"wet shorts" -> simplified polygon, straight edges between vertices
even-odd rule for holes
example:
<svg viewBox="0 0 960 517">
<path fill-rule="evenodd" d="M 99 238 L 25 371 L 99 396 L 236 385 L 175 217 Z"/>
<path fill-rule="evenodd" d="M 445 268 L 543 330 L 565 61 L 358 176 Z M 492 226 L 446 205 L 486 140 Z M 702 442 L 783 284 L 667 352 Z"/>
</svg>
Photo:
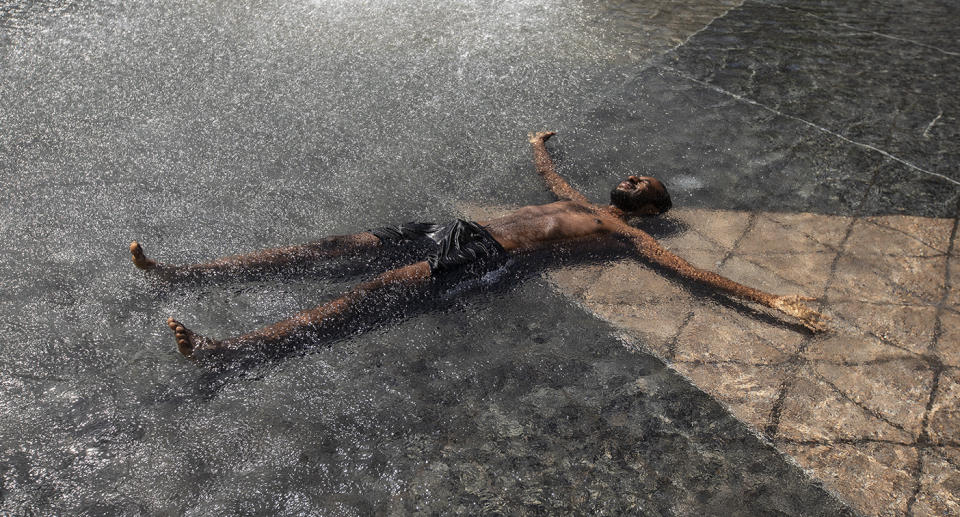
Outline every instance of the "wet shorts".
<svg viewBox="0 0 960 517">
<path fill-rule="evenodd" d="M 506 255 L 504 248 L 479 224 L 459 219 L 451 223 L 444 225 L 429 223 L 408 223 L 395 227 L 382 227 L 368 231 L 380 239 L 383 244 L 388 245 L 411 241 L 430 240 L 436 245 L 436 251 L 428 255 L 427 259 L 433 275 L 455 271 L 468 271 L 472 273 L 478 273 L 488 268 Z"/>
</svg>

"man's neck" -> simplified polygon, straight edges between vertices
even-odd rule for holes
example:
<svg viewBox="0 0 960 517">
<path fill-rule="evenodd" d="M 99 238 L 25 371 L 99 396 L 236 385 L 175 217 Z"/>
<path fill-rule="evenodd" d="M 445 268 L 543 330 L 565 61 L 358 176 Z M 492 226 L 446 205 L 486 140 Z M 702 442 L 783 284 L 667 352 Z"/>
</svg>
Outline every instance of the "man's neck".
<svg viewBox="0 0 960 517">
<path fill-rule="evenodd" d="M 626 212 L 619 208 L 614 205 L 610 205 L 606 207 L 606 211 L 611 215 L 620 219 L 624 221 L 628 218 Z"/>
</svg>

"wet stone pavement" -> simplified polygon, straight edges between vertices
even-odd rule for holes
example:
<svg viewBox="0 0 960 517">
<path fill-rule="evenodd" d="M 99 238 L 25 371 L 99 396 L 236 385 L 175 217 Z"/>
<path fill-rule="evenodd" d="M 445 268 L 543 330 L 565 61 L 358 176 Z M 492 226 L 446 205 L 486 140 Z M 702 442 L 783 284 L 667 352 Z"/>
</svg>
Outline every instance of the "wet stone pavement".
<svg viewBox="0 0 960 517">
<path fill-rule="evenodd" d="M 959 515 L 960 296 L 956 289 L 960 85 L 957 5 L 950 2 L 814 1 L 476 2 L 81 2 L 0 2 L 0 197 L 1 328 L 10 338 L 0 352 L 0 512 L 76 514 L 489 514 Z M 270 322 L 335 295 L 356 279 L 261 281 L 157 293 L 123 255 L 130 238 L 146 239 L 165 259 L 192 260 L 308 240 L 404 217 L 443 220 L 464 200 L 524 204 L 549 201 L 532 171 L 523 133 L 540 127 L 561 133 L 551 144 L 563 174 L 593 199 L 605 199 L 613 180 L 638 170 L 664 179 L 677 207 L 663 220 L 638 223 L 690 262 L 771 292 L 810 294 L 833 320 L 832 332 L 814 337 L 773 315 L 665 277 L 630 259 L 604 265 L 571 262 L 534 281 L 483 296 L 236 377 L 218 377 L 183 363 L 162 323 L 168 314 L 183 314 L 216 335 Z"/>
<path fill-rule="evenodd" d="M 613 144 L 654 148 L 642 170 L 681 190 L 667 224 L 647 223 L 669 248 L 696 265 L 769 292 L 815 296 L 822 311 L 833 317 L 831 332 L 813 336 L 749 305 L 722 300 L 694 286 L 677 283 L 629 259 L 610 266 L 582 265 L 550 273 L 556 288 L 620 329 L 628 342 L 657 355 L 712 396 L 851 505 L 866 515 L 959 515 L 960 509 L 960 291 L 957 287 L 960 248 L 956 242 L 960 169 L 960 51 L 957 25 L 960 7 L 944 2 L 920 2 L 909 6 L 876 1 L 852 2 L 748 1 L 724 14 L 654 64 L 631 86 L 633 103 L 606 108 L 621 114 L 618 131 L 603 142 L 556 144 L 568 174 L 598 198 L 604 188 L 576 172 L 599 164 L 581 156 Z M 679 117 L 698 121 L 689 127 L 664 135 L 664 130 Z M 616 142 L 621 133 L 636 135 L 627 142 Z"/>
</svg>

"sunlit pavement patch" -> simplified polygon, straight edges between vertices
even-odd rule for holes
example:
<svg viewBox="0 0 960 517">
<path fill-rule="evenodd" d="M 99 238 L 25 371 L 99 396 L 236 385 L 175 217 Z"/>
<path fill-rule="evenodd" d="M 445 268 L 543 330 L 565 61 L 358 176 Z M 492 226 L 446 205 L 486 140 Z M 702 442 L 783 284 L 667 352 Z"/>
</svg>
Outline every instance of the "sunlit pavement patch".
<svg viewBox="0 0 960 517">
<path fill-rule="evenodd" d="M 960 511 L 960 464 L 958 426 L 960 422 L 960 349 L 957 332 L 957 288 L 951 285 L 947 263 L 956 264 L 957 248 L 951 245 L 954 220 L 890 215 L 858 219 L 808 214 L 755 213 L 678 209 L 671 213 L 687 230 L 661 240 L 667 247 L 703 269 L 717 270 L 735 280 L 778 294 L 798 293 L 819 297 L 820 308 L 833 318 L 831 331 L 815 336 L 781 325 L 735 306 L 723 306 L 694 287 L 669 280 L 633 259 L 593 268 L 588 276 L 578 267 L 550 272 L 551 283 L 596 315 L 623 329 L 626 342 L 660 357 L 703 389 L 861 511 L 873 515 L 906 512 L 909 503 L 915 514 L 953 515 Z"/>
</svg>

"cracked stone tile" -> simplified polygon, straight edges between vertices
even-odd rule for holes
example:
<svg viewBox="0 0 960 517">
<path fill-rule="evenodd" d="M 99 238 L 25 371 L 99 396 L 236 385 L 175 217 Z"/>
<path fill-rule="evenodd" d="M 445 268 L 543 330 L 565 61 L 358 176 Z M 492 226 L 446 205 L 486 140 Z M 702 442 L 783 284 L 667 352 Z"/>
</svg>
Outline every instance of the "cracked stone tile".
<svg viewBox="0 0 960 517">
<path fill-rule="evenodd" d="M 743 317 L 731 310 L 709 307 L 704 310 L 698 311 L 677 338 L 675 360 L 683 362 L 735 361 L 739 363 L 758 364 L 783 363 L 790 357 L 787 352 L 777 349 L 776 345 L 765 341 L 747 331 L 736 321 Z M 704 386 L 707 391 L 711 391 L 710 387 Z"/>
<path fill-rule="evenodd" d="M 936 348 L 936 353 L 943 363 L 949 366 L 956 367 L 960 367 L 960 314 L 945 309 L 941 314 L 941 333 Z"/>
<path fill-rule="evenodd" d="M 482 204 L 469 201 L 457 201 L 455 205 L 457 210 L 471 220 L 475 220 L 480 221 L 502 217 L 510 213 L 520 207 L 502 205 Z"/>
<path fill-rule="evenodd" d="M 882 443 L 868 442 L 854 445 L 844 444 L 825 444 L 805 445 L 778 441 L 778 446 L 796 459 L 800 465 L 813 471 L 814 475 L 823 481 L 826 487 L 833 490 L 867 515 L 904 515 L 915 485 L 913 471 L 917 461 L 917 452 L 913 447 Z"/>
<path fill-rule="evenodd" d="M 935 306 L 876 304 L 856 301 L 844 302 L 828 302 L 828 311 L 842 317 L 845 321 L 918 354 L 926 353 L 932 341 L 937 311 Z"/>
<path fill-rule="evenodd" d="M 608 305 L 622 304 L 639 306 L 650 306 L 670 300 L 675 300 L 679 298 L 688 299 L 689 295 L 679 283 L 672 281 L 658 272 L 635 260 L 625 260 L 616 262 L 606 268 L 595 282 L 583 292 L 583 299 L 585 303 L 590 304 L 596 303 Z"/>
<path fill-rule="evenodd" d="M 892 164 L 888 167 L 882 167 L 878 181 L 871 188 L 862 206 L 865 213 L 881 215 L 889 217 L 904 217 L 952 218 L 956 213 L 958 190 L 954 187 L 946 187 L 943 179 L 928 174 L 920 173 L 901 164 Z M 945 160 L 943 156 L 925 156 L 933 163 L 939 163 L 939 167 L 934 167 L 933 172 L 943 173 L 950 178 L 954 173 L 959 155 Z"/>
<path fill-rule="evenodd" d="M 834 249 L 838 248 L 846 235 L 848 227 L 854 219 L 850 217 L 825 215 L 810 213 L 790 213 L 768 212 L 763 214 L 767 218 L 781 225 L 788 231 L 800 232 L 820 244 Z"/>
<path fill-rule="evenodd" d="M 797 441 L 834 441 L 840 439 L 869 439 L 909 443 L 913 438 L 910 433 L 881 420 L 850 400 L 844 398 L 806 366 L 797 374 L 784 399 L 781 411 L 777 437 Z"/>
<path fill-rule="evenodd" d="M 853 251 L 842 256 L 836 264 L 835 277 L 828 290 L 828 297 L 833 298 L 849 298 L 877 303 L 890 303 L 927 304 L 938 303 L 942 296 L 946 259 L 942 257 L 902 257 L 875 254 L 861 255 Z"/>
<path fill-rule="evenodd" d="M 736 253 L 741 254 L 773 254 L 778 253 L 803 254 L 822 253 L 829 252 L 835 254 L 837 248 L 832 248 L 815 239 L 814 235 L 822 230 L 834 234 L 839 234 L 845 232 L 846 218 L 831 218 L 827 216 L 819 216 L 815 219 L 809 219 L 790 226 L 785 225 L 762 214 L 757 216 L 753 225 L 737 246 Z"/>
<path fill-rule="evenodd" d="M 960 444 L 960 369 L 952 368 L 944 371 L 941 375 L 939 389 L 930 411 L 928 429 L 931 441 L 940 444 Z"/>
<path fill-rule="evenodd" d="M 946 254 L 953 223 L 950 219 L 903 216 L 879 216 L 867 218 L 856 222 L 846 244 L 847 250 L 855 250 L 858 255 L 875 254 L 890 254 L 928 257 Z"/>
<path fill-rule="evenodd" d="M 912 442 L 920 434 L 923 416 L 932 386 L 933 372 L 925 361 L 915 358 L 904 358 L 857 365 L 840 365 L 822 362 L 813 364 L 811 368 L 852 400 L 910 433 Z"/>
<path fill-rule="evenodd" d="M 771 273 L 789 282 L 783 289 L 787 290 L 776 294 L 793 294 L 790 290 L 792 284 L 794 291 L 801 289 L 800 295 L 817 296 L 823 292 L 829 279 L 831 266 L 836 256 L 836 252 L 818 252 L 816 253 L 776 254 L 737 255 L 739 258 L 754 264 L 762 264 L 767 271 L 757 271 L 762 275 Z"/>
<path fill-rule="evenodd" d="M 885 343 L 877 338 L 857 332 L 852 333 L 837 331 L 820 335 L 811 340 L 803 355 L 810 361 L 820 361 L 838 364 L 856 364 L 880 360 L 913 358 L 917 357 L 910 352 Z"/>
<path fill-rule="evenodd" d="M 702 236 L 719 244 L 726 249 L 730 249 L 748 226 L 750 218 L 750 212 L 730 211 L 718 211 L 698 209 L 688 209 L 681 211 L 676 211 L 675 217 Z"/>
<path fill-rule="evenodd" d="M 594 303 L 587 306 L 589 310 L 599 317 L 622 329 L 635 338 L 628 341 L 640 341 L 635 345 L 647 348 L 656 355 L 662 358 L 668 358 L 670 354 L 669 345 L 691 309 L 688 301 L 656 304 L 651 306 L 638 306 L 626 304 L 608 305 Z"/>
<path fill-rule="evenodd" d="M 742 0 L 715 0 L 699 1 L 695 4 L 680 3 L 669 0 L 657 0 L 646 2 L 626 2 L 611 4 L 607 8 L 617 15 L 605 21 L 605 25 L 620 38 L 625 39 L 631 48 L 648 49 L 650 53 L 664 52 L 681 43 L 691 35 L 701 29 L 713 19 L 724 14 L 728 10 L 741 4 Z M 617 40 L 616 44 L 621 45 L 623 41 Z"/>
<path fill-rule="evenodd" d="M 683 256 L 693 250 L 704 250 L 721 254 L 722 255 L 729 251 L 729 248 L 722 245 L 703 233 L 687 227 L 686 229 L 675 236 L 671 236 L 661 240 L 661 244 L 681 256 Z"/>
<path fill-rule="evenodd" d="M 715 270 L 725 254 L 721 251 L 710 249 L 698 249 L 696 250 L 686 250 L 677 254 L 696 267 L 702 269 Z"/>
<path fill-rule="evenodd" d="M 947 304 L 955 310 L 960 311 L 960 250 L 955 242 L 955 247 L 949 259 L 949 263 L 951 275 L 951 281 L 952 287 L 947 296 Z"/>
<path fill-rule="evenodd" d="M 956 444 L 952 445 L 948 445 L 940 447 L 933 447 L 928 449 L 932 454 L 936 454 L 944 461 L 949 463 L 959 470 L 960 470 L 960 444 Z"/>
<path fill-rule="evenodd" d="M 922 472 L 920 478 L 920 490 L 912 509 L 912 516 L 925 516 L 936 517 L 948 515 L 960 515 L 960 470 L 935 451 L 924 452 Z"/>
<path fill-rule="evenodd" d="M 762 430 L 768 419 L 771 410 L 778 396 L 779 388 L 787 374 L 782 368 L 731 363 L 715 364 L 692 364 L 679 362 L 674 365 L 676 369 L 689 378 L 696 384 L 727 406 L 735 416 L 758 431 Z"/>
<path fill-rule="evenodd" d="M 788 278 L 780 277 L 777 271 L 767 265 L 767 257 L 763 257 L 763 262 L 756 263 L 752 257 L 733 256 L 723 264 L 718 273 L 735 281 L 767 292 L 780 294 L 797 293 L 809 288 Z M 793 257 L 791 261 L 797 259 Z"/>
</svg>

